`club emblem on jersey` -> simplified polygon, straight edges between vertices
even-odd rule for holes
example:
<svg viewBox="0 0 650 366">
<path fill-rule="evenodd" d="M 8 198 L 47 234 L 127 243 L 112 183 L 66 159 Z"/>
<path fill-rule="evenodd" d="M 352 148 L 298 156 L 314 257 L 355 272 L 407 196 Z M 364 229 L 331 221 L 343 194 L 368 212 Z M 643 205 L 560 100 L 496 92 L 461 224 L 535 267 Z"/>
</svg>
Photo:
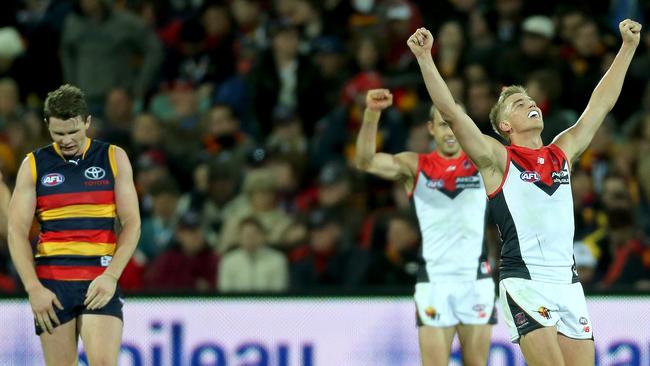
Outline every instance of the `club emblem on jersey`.
<svg viewBox="0 0 650 366">
<path fill-rule="evenodd" d="M 444 187 L 444 180 L 440 179 L 433 179 L 427 181 L 426 186 L 431 189 L 440 189 Z"/>
<path fill-rule="evenodd" d="M 568 169 L 562 169 L 561 171 L 553 172 L 551 174 L 552 179 L 554 183 L 567 184 L 569 184 L 569 174 L 567 170 Z"/>
<path fill-rule="evenodd" d="M 532 183 L 533 183 L 537 182 L 541 180 L 541 178 L 540 174 L 535 171 L 531 171 L 525 170 L 527 171 L 523 171 L 520 175 L 520 179 L 525 182 Z"/>
<path fill-rule="evenodd" d="M 472 165 L 470 161 L 469 160 L 465 160 L 463 163 L 463 168 L 466 170 L 468 170 L 472 168 Z"/>
<path fill-rule="evenodd" d="M 539 308 L 538 311 L 539 314 L 546 319 L 550 319 L 551 317 L 551 311 L 547 308 L 542 306 L 542 307 Z"/>
<path fill-rule="evenodd" d="M 439 315 L 434 307 L 427 307 L 425 310 L 425 314 L 430 318 L 435 320 L 439 319 L 440 315 Z"/>
<path fill-rule="evenodd" d="M 91 166 L 84 171 L 84 175 L 87 179 L 94 180 L 99 180 L 103 178 L 104 178 L 105 174 L 106 174 L 104 169 L 99 167 L 93 166 Z"/>
<path fill-rule="evenodd" d="M 485 318 L 487 315 L 488 314 L 484 311 L 486 307 L 484 304 L 475 304 L 472 309 L 478 313 L 478 317 L 481 318 Z"/>
<path fill-rule="evenodd" d="M 582 325 L 587 325 L 588 323 L 588 321 L 586 317 L 580 317 L 579 319 L 579 323 Z"/>
<path fill-rule="evenodd" d="M 57 173 L 50 173 L 42 177 L 41 181 L 42 185 L 48 187 L 52 187 L 57 186 L 61 184 L 65 181 L 65 177 L 61 174 Z"/>
<path fill-rule="evenodd" d="M 514 315 L 515 324 L 517 325 L 518 329 L 519 328 L 523 327 L 528 324 L 528 321 L 526 316 L 525 313 L 521 312 L 520 312 Z"/>
</svg>

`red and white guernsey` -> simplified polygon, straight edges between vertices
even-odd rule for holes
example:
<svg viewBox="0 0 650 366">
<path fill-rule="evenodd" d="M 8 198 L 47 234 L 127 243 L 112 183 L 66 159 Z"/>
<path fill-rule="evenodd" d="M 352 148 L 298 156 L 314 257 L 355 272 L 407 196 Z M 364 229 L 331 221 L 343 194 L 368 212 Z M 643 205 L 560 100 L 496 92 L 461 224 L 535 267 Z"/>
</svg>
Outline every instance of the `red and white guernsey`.
<svg viewBox="0 0 650 366">
<path fill-rule="evenodd" d="M 506 147 L 507 159 L 506 168 L 501 186 L 489 196 L 489 206 L 500 233 L 502 241 L 500 279 L 512 277 L 564 284 L 578 282 L 573 253 L 574 219 L 572 196 L 570 182 L 570 163 L 561 149 L 555 145 L 545 146 L 536 150 L 513 145 Z"/>
<path fill-rule="evenodd" d="M 422 236 L 422 256 L 425 262 L 418 275 L 418 282 L 466 281 L 490 277 L 490 268 L 487 262 L 487 250 L 484 239 L 486 200 L 483 182 L 476 168 L 464 152 L 457 158 L 453 159 L 442 158 L 436 151 L 426 155 L 419 155 L 417 172 L 412 197 L 419 223 Z"/>
</svg>

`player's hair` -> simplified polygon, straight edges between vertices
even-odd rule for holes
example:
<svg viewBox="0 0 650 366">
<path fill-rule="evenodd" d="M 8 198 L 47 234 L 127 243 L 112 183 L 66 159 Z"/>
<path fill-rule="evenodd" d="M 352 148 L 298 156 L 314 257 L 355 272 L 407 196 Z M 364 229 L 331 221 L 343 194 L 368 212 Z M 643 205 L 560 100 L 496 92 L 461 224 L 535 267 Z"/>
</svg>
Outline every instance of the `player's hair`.
<svg viewBox="0 0 650 366">
<path fill-rule="evenodd" d="M 44 106 L 44 119 L 46 123 L 49 123 L 49 118 L 52 117 L 64 120 L 66 120 L 80 116 L 85 121 L 88 116 L 88 108 L 84 97 L 84 93 L 78 88 L 69 84 L 64 84 L 56 90 L 48 93 Z"/>
<path fill-rule="evenodd" d="M 432 105 L 429 111 L 428 117 L 429 119 L 432 123 L 435 122 L 436 118 L 437 117 L 441 119 L 442 119 L 442 117 L 439 111 L 435 106 L 436 105 Z"/>
<path fill-rule="evenodd" d="M 489 114 L 489 118 L 493 128 L 495 132 L 496 132 L 505 139 L 509 142 L 509 138 L 507 134 L 499 128 L 499 124 L 502 119 L 504 108 L 508 106 L 505 105 L 505 100 L 513 94 L 522 93 L 527 95 L 527 91 L 523 86 L 517 85 L 511 85 L 503 88 L 496 104 L 492 108 Z"/>
</svg>

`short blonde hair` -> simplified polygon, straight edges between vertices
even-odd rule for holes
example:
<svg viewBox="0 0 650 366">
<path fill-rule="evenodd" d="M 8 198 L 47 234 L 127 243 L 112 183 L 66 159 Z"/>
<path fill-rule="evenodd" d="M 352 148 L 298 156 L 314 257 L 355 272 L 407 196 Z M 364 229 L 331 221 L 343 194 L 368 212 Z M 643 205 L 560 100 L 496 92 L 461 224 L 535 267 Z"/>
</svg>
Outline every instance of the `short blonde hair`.
<svg viewBox="0 0 650 366">
<path fill-rule="evenodd" d="M 527 95 L 527 90 L 523 86 L 519 85 L 511 85 L 503 88 L 496 104 L 492 108 L 489 114 L 489 118 L 493 128 L 495 132 L 504 138 L 509 141 L 509 138 L 507 134 L 499 128 L 499 124 L 502 119 L 506 99 L 513 95 L 518 93 L 522 93 Z"/>
</svg>

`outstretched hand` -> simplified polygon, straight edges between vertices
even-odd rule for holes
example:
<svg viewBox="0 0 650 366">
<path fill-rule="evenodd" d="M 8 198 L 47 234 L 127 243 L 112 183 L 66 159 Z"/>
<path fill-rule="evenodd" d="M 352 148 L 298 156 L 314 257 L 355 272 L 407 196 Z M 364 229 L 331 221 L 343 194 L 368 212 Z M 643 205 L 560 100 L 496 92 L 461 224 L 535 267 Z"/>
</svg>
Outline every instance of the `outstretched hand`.
<svg viewBox="0 0 650 366">
<path fill-rule="evenodd" d="M 639 44 L 640 40 L 640 32 L 642 28 L 641 24 L 635 21 L 628 19 L 626 19 L 619 23 L 619 28 L 622 38 L 624 44 L 632 46 L 636 48 Z"/>
<path fill-rule="evenodd" d="M 425 28 L 420 28 L 408 38 L 407 44 L 415 56 L 418 57 L 428 54 L 431 54 L 431 51 L 433 43 L 433 37 L 430 31 Z"/>
<path fill-rule="evenodd" d="M 366 106 L 371 110 L 379 112 L 387 108 L 392 105 L 393 99 L 392 95 L 388 89 L 372 89 L 367 92 L 366 99 Z"/>
</svg>

